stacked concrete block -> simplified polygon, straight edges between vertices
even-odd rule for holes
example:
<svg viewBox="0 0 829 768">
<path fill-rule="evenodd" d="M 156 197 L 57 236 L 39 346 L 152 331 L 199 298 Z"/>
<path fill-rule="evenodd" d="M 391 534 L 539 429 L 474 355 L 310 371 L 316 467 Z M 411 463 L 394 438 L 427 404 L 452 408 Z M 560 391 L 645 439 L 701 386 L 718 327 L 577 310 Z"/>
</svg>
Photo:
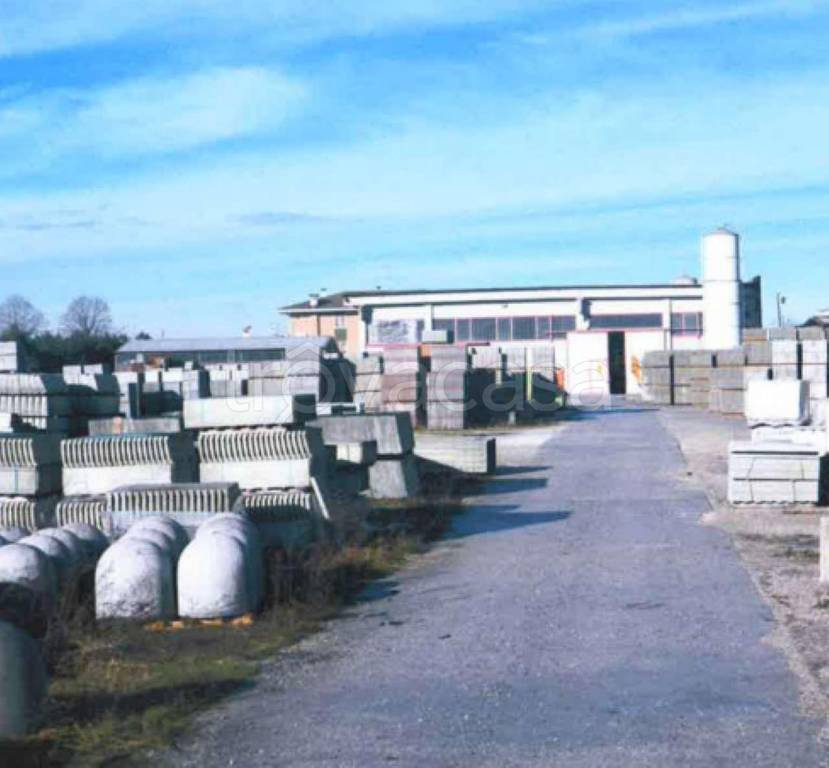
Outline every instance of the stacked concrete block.
<svg viewBox="0 0 829 768">
<path fill-rule="evenodd" d="M 496 469 L 496 441 L 494 437 L 471 435 L 447 435 L 418 433 L 413 453 L 426 464 L 427 468 L 450 469 L 469 474 L 493 474 Z"/>
<path fill-rule="evenodd" d="M 745 372 L 746 357 L 743 350 L 723 350 L 715 353 L 716 365 L 710 373 L 709 411 L 742 416 L 744 410 Z"/>
<path fill-rule="evenodd" d="M 825 502 L 828 478 L 827 456 L 818 449 L 806 445 L 776 441 L 736 441 L 729 444 L 728 500 L 733 504 L 816 504 Z"/>
<path fill-rule="evenodd" d="M 642 384 L 643 398 L 649 402 L 661 405 L 673 405 L 674 369 L 674 357 L 671 351 L 651 351 L 643 354 L 642 365 Z"/>
<path fill-rule="evenodd" d="M 829 397 L 829 342 L 825 337 L 821 339 L 807 339 L 801 341 L 801 375 L 803 380 L 809 383 L 810 411 L 812 423 L 819 427 L 827 424 L 826 402 Z M 823 331 L 822 327 L 815 330 Z"/>
<path fill-rule="evenodd" d="M 119 403 L 119 415 L 129 418 L 141 418 L 144 414 L 144 391 L 146 376 L 144 372 L 123 371 L 113 374 L 118 385 Z"/>
<path fill-rule="evenodd" d="M 286 550 L 302 549 L 321 537 L 326 517 L 319 504 L 319 497 L 314 491 L 290 490 L 266 490 L 264 491 L 248 491 L 243 494 L 241 503 L 247 518 L 256 525 L 264 545 L 268 547 L 279 547 Z"/>
<path fill-rule="evenodd" d="M 809 387 L 807 382 L 792 380 L 775 380 L 771 381 L 752 381 L 748 384 L 745 401 L 745 417 L 751 427 L 762 425 L 774 427 L 799 426 L 808 423 L 810 417 L 809 410 Z"/>
<path fill-rule="evenodd" d="M 0 373 L 16 373 L 24 370 L 21 351 L 17 342 L 10 341 L 8 342 L 0 342 Z"/>
<path fill-rule="evenodd" d="M 353 366 L 346 360 L 338 356 L 327 358 L 319 355 L 318 350 L 291 351 L 286 360 L 251 364 L 250 380 L 248 386 L 251 395 L 260 396 L 311 395 L 319 402 L 339 402 L 350 398 L 350 387 L 353 376 Z"/>
<path fill-rule="evenodd" d="M 383 401 L 382 394 L 383 360 L 380 356 L 369 356 L 357 360 L 353 386 L 353 398 L 354 402 L 363 406 L 366 412 L 374 412 L 382 410 Z"/>
<path fill-rule="evenodd" d="M 20 526 L 30 531 L 53 524 L 55 505 L 61 489 L 60 436 L 47 434 L 0 435 L 0 526 Z"/>
<path fill-rule="evenodd" d="M 79 373 L 64 376 L 72 402 L 73 415 L 84 419 L 110 417 L 118 415 L 121 407 L 121 397 L 119 380 L 114 375 Z"/>
<path fill-rule="evenodd" d="M 452 346 L 442 347 L 434 346 L 431 353 L 431 371 L 426 374 L 426 424 L 429 429 L 438 430 L 461 430 L 469 425 L 471 402 L 469 363 L 469 358 L 465 348 Z"/>
<path fill-rule="evenodd" d="M 487 346 L 472 346 L 467 349 L 471 357 L 471 368 L 474 370 L 485 370 L 492 371 L 495 376 L 497 383 L 501 383 L 506 372 L 506 360 L 504 354 L 499 347 Z"/>
<path fill-rule="evenodd" d="M 248 395 L 248 376 L 247 372 L 231 368 L 225 369 L 215 369 L 209 370 L 210 397 L 217 398 L 227 398 L 244 397 Z"/>
<path fill-rule="evenodd" d="M 264 576 L 261 539 L 254 524 L 240 515 L 217 515 L 199 528 L 194 538 L 186 548 L 179 559 L 177 571 L 178 604 L 180 615 L 186 618 L 201 619 L 234 618 L 257 610 L 264 593 Z"/>
<path fill-rule="evenodd" d="M 16 416 L 21 428 L 30 431 L 42 431 L 68 434 L 73 431 L 78 431 L 80 427 L 73 418 L 73 404 L 69 389 L 62 376 L 50 374 L 0 374 L 0 412 Z"/>
<path fill-rule="evenodd" d="M 143 402 L 146 413 L 153 414 L 181 411 L 185 403 L 190 401 L 210 397 L 210 385 L 208 372 L 200 369 L 191 369 L 177 368 L 159 371 L 151 378 L 148 372 L 145 377 Z"/>
<path fill-rule="evenodd" d="M 213 515 L 234 512 L 241 495 L 238 484 L 225 482 L 207 483 L 164 484 L 164 486 L 142 485 L 123 486 L 107 493 L 103 532 L 110 536 L 122 535 L 140 520 L 159 517 L 173 520 L 185 530 L 192 532 Z"/>
<path fill-rule="evenodd" d="M 774 380 L 798 380 L 801 376 L 801 344 L 795 339 L 775 339 L 771 340 L 772 371 Z"/>
<path fill-rule="evenodd" d="M 237 482 L 242 489 L 310 488 L 312 478 L 326 479 L 329 458 L 318 429 L 293 430 L 277 427 L 251 429 L 202 431 L 198 437 L 198 450 L 201 461 L 200 474 L 202 482 Z"/>
<path fill-rule="evenodd" d="M 183 428 L 181 415 L 176 414 L 169 416 L 160 416 L 141 418 L 117 417 L 102 419 L 94 419 L 89 421 L 88 428 L 89 436 L 108 436 L 132 434 L 171 434 L 181 432 Z"/>
<path fill-rule="evenodd" d="M 702 350 L 694 351 L 674 351 L 674 405 L 689 405 L 708 408 L 710 399 L 711 380 L 712 372 L 715 366 L 715 361 L 713 352 Z"/>
<path fill-rule="evenodd" d="M 392 348 L 384 351 L 383 360 L 384 371 L 381 384 L 382 410 L 408 414 L 413 427 L 418 425 L 422 420 L 424 398 L 424 367 L 419 348 Z"/>
<path fill-rule="evenodd" d="M 63 490 L 67 496 L 104 494 L 122 485 L 145 484 L 160 485 L 174 483 L 187 483 L 196 481 L 197 464 L 195 451 L 192 440 L 187 433 L 165 435 L 139 435 L 101 436 L 64 440 L 61 444 L 61 454 L 63 469 Z"/>
<path fill-rule="evenodd" d="M 315 417 L 315 397 L 307 395 L 284 395 L 280 396 L 251 396 L 243 398 L 215 398 L 184 401 L 184 425 L 186 429 L 217 429 L 300 424 Z"/>
<path fill-rule="evenodd" d="M 312 426 L 320 428 L 324 445 L 334 447 L 347 444 L 375 442 L 377 459 L 368 468 L 369 494 L 376 498 L 404 498 L 417 495 L 420 490 L 419 476 L 413 455 L 414 437 L 411 421 L 407 414 L 393 413 L 322 417 L 314 422 Z"/>
</svg>

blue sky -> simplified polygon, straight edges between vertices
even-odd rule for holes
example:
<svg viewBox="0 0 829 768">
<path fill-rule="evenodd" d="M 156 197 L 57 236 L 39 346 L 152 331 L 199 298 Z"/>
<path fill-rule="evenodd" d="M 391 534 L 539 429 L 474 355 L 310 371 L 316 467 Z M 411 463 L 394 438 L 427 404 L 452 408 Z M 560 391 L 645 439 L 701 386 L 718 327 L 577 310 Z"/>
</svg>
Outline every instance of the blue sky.
<svg viewBox="0 0 829 768">
<path fill-rule="evenodd" d="M 790 319 L 801 320 L 829 301 L 829 1 L 677 2 L 535 0 L 318 0 L 185 0 L 4 0 L 0 7 L 0 293 L 23 293 L 54 320 L 79 292 L 107 298 L 117 323 L 128 332 L 175 335 L 236 334 L 249 323 L 259 335 L 283 329 L 276 309 L 320 290 L 665 281 L 685 272 L 698 275 L 699 235 L 724 223 L 743 234 L 743 275 L 764 275 L 766 320 L 772 320 L 774 292 L 787 294 Z"/>
</svg>

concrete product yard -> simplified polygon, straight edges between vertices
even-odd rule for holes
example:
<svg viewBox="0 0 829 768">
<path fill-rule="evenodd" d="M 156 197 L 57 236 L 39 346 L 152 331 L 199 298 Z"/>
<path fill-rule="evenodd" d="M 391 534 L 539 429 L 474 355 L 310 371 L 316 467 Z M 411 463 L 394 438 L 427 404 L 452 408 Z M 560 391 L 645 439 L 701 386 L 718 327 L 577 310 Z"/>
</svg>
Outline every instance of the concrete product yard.
<svg viewBox="0 0 829 768">
<path fill-rule="evenodd" d="M 350 614 L 268 666 L 259 685 L 203 719 L 193 735 L 164 758 L 175 766 L 252 765 L 380 766 L 465 765 L 487 766 L 726 765 L 733 766 L 824 765 L 825 753 L 817 739 L 826 714 L 806 693 L 814 684 L 800 679 L 793 644 L 763 642 L 773 628 L 772 612 L 759 594 L 727 534 L 699 523 L 714 514 L 725 492 L 724 448 L 729 439 L 745 437 L 745 427 L 719 416 L 689 413 L 618 408 L 576 416 L 563 426 L 501 436 L 499 450 L 502 469 L 472 500 L 442 545 L 397 576 L 370 588 Z M 711 490 L 707 472 L 693 477 L 670 430 L 681 436 L 684 447 L 719 480 Z"/>
</svg>

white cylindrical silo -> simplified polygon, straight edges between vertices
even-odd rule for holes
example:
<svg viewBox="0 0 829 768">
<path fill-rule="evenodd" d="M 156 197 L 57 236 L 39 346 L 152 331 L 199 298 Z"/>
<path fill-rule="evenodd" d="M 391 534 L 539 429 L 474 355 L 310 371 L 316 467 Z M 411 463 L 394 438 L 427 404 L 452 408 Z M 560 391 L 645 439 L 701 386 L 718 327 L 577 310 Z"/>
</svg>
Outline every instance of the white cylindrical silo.
<svg viewBox="0 0 829 768">
<path fill-rule="evenodd" d="M 741 324 L 741 316 L 739 235 L 727 229 L 720 228 L 702 238 L 703 310 L 704 343 L 706 349 L 730 349 L 739 347 L 742 341 Z"/>
</svg>

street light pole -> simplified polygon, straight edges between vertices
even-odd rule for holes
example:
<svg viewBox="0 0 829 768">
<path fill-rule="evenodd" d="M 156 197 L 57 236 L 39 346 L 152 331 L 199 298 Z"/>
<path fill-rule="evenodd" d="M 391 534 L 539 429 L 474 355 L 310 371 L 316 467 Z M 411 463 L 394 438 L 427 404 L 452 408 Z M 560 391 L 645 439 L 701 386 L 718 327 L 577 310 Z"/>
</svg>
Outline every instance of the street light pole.
<svg viewBox="0 0 829 768">
<path fill-rule="evenodd" d="M 782 327 L 783 323 L 782 310 L 782 305 L 786 303 L 786 297 L 781 294 L 783 293 L 777 292 L 776 296 L 777 314 L 778 327 Z"/>
</svg>

